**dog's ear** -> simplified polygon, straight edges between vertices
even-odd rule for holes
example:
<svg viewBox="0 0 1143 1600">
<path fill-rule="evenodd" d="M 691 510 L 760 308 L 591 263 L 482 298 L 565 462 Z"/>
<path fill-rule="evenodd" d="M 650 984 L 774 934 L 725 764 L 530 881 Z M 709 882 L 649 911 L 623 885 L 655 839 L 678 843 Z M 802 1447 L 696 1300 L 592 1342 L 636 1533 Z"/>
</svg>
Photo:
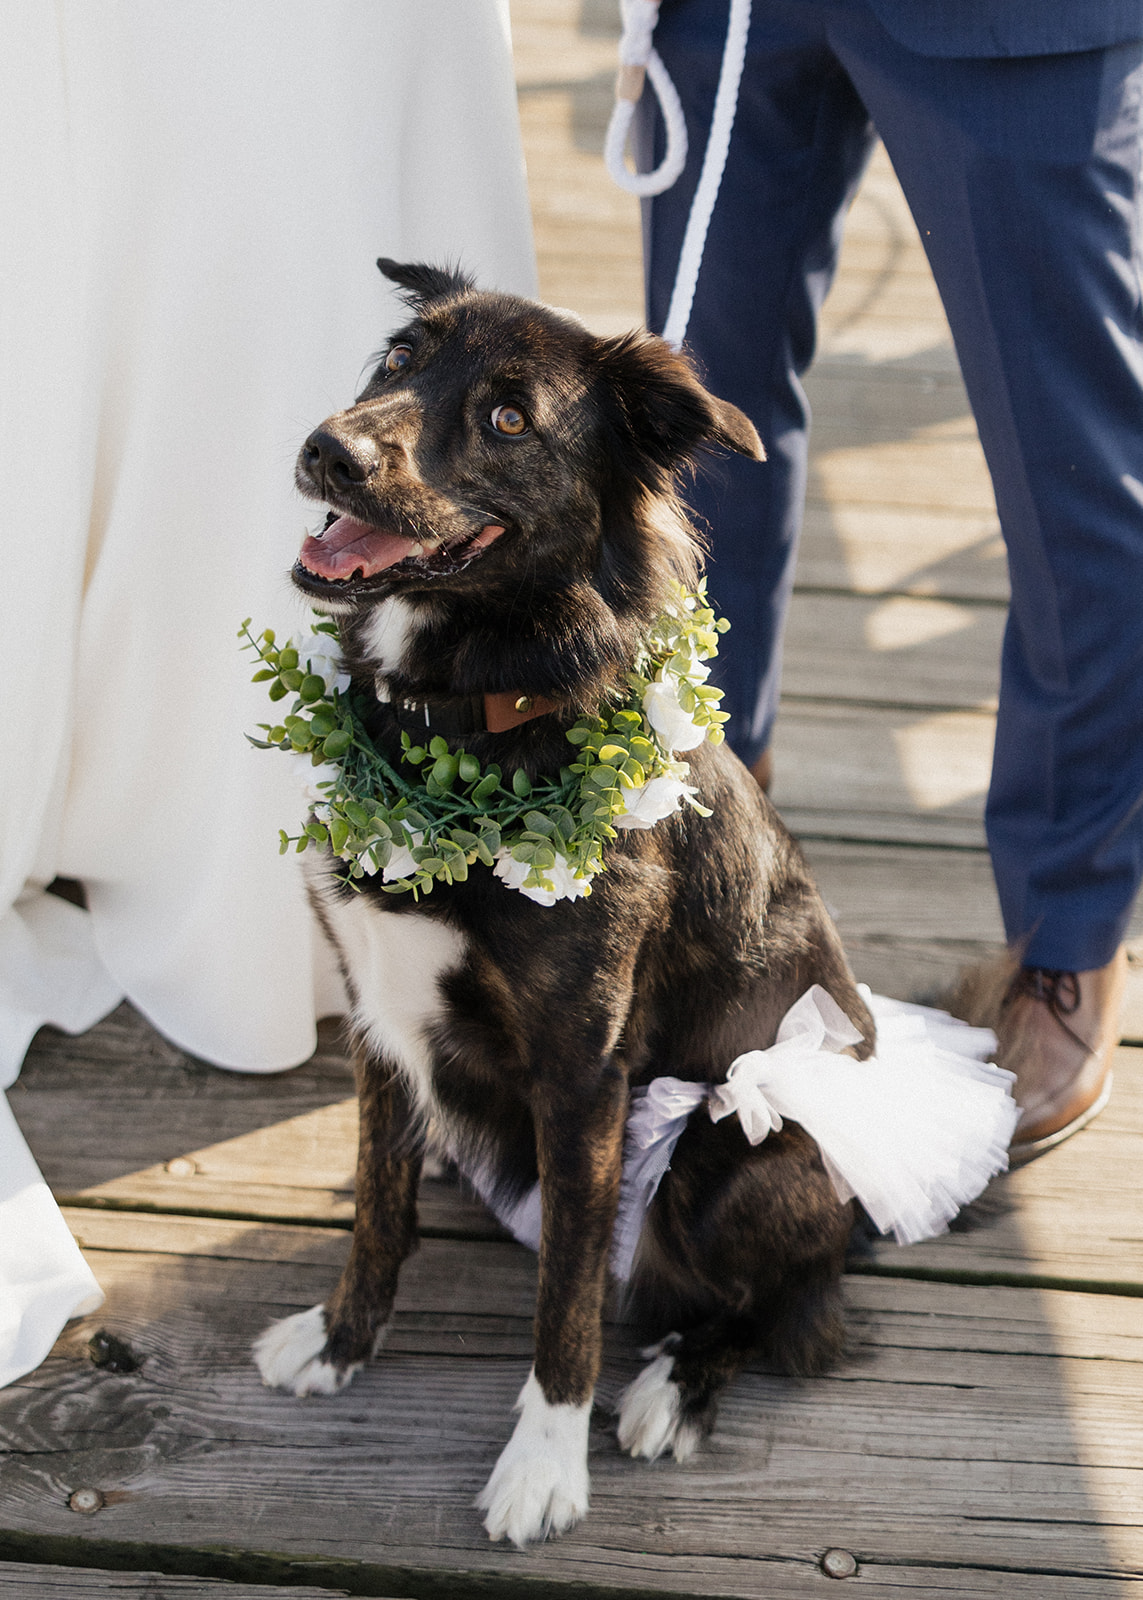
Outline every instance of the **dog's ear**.
<svg viewBox="0 0 1143 1600">
<path fill-rule="evenodd" d="M 648 334 L 635 333 L 617 338 L 596 340 L 595 350 L 605 388 L 617 397 L 623 425 L 638 448 L 660 467 L 673 468 L 705 445 L 721 445 L 760 462 L 766 454 L 753 423 L 737 407 L 710 394 L 698 380 L 688 362 L 661 339 Z"/>
<path fill-rule="evenodd" d="M 441 268 L 422 263 L 399 263 L 389 258 L 381 257 L 376 263 L 382 274 L 400 287 L 403 292 L 402 297 L 412 309 L 418 309 L 433 300 L 470 291 L 475 287 L 474 280 L 456 268 L 447 267 Z"/>
</svg>

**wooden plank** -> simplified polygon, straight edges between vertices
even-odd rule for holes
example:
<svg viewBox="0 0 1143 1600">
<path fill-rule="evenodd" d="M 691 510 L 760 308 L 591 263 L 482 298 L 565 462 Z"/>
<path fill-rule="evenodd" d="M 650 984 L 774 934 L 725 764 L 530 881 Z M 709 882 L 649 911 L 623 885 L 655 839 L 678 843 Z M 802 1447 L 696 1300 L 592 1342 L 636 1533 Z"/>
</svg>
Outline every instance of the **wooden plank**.
<svg viewBox="0 0 1143 1600">
<path fill-rule="evenodd" d="M 965 425 L 951 435 L 855 444 L 828 441 L 811 456 L 809 490 L 816 499 L 868 505 L 950 510 L 981 515 L 994 514 L 993 492 L 974 429 Z"/>
<path fill-rule="evenodd" d="M 837 504 L 817 499 L 808 502 L 799 550 L 796 585 L 801 588 L 849 590 L 866 594 L 913 594 L 955 599 L 1006 602 L 1008 595 L 1007 567 L 1004 548 L 994 512 L 962 513 L 935 508 L 902 510 L 896 507 Z"/>
<path fill-rule="evenodd" d="M 881 993 L 928 999 L 949 986 L 962 968 L 999 953 L 1005 940 L 988 857 L 984 851 L 906 848 L 802 835 L 804 847 L 820 888 L 834 915 L 857 976 Z M 1123 1038 L 1143 1042 L 1143 905 L 1136 906 L 1128 928 L 1129 964 L 1123 1020 Z M 814 813 L 827 828 L 839 823 L 827 814 Z M 798 813 L 783 811 L 798 832 Z"/>
<path fill-rule="evenodd" d="M 901 595 L 885 597 L 796 593 L 790 609 L 783 646 L 783 688 L 789 712 L 797 711 L 792 701 L 808 697 L 837 703 L 876 702 L 886 705 L 995 711 L 1000 645 L 1006 613 L 999 607 Z"/>
<path fill-rule="evenodd" d="M 335 1600 L 349 1591 L 323 1588 L 265 1586 L 172 1575 L 156 1571 L 135 1573 L 16 1562 L 0 1562 L 0 1596 L 5 1600 Z"/>
<path fill-rule="evenodd" d="M 1143 1196 L 1134 1180 L 1137 1166 L 1139 1130 L 1143 1127 L 1143 1050 L 1123 1048 L 1116 1054 L 1116 1087 L 1109 1108 L 1090 1129 L 1045 1159 L 996 1181 L 965 1226 L 937 1240 L 902 1250 L 891 1244 L 874 1245 L 871 1260 L 891 1270 L 933 1272 L 953 1278 L 963 1274 L 1119 1286 L 1124 1293 L 1143 1283 Z M 291 1259 L 340 1266 L 348 1247 L 343 1231 L 323 1229 L 261 1229 L 245 1223 L 175 1215 L 141 1216 L 131 1220 L 130 1249 L 268 1260 L 265 1251 L 289 1245 Z M 65 1207 L 68 1223 L 85 1249 L 127 1248 L 122 1213 Z M 485 1235 L 500 1232 L 488 1221 Z M 463 1245 L 456 1244 L 456 1259 L 462 1259 Z"/>
<path fill-rule="evenodd" d="M 104 1250 L 91 1253 L 109 1300 L 97 1317 L 72 1326 L 44 1369 L 0 1396 L 8 1453 L 0 1472 L 3 1526 L 11 1533 L 234 1552 L 250 1549 L 363 1564 L 379 1573 L 465 1574 L 690 1594 L 800 1596 L 820 1593 L 822 1551 L 837 1546 L 857 1554 L 869 1593 L 889 1595 L 906 1572 L 925 1593 L 990 1593 L 954 1585 L 961 1569 L 1005 1587 L 1048 1571 L 1077 1584 L 1137 1575 L 1143 1556 L 1139 1491 L 1143 1481 L 1143 1328 L 1136 1303 L 1115 1297 L 853 1278 L 854 1350 L 836 1374 L 799 1386 L 753 1369 L 729 1392 L 714 1440 L 689 1464 L 638 1465 L 620 1456 L 604 1409 L 592 1431 L 593 1507 L 589 1521 L 555 1545 L 521 1554 L 486 1544 L 470 1505 L 510 1426 L 510 1405 L 524 1375 L 535 1268 L 517 1246 L 427 1241 L 403 1283 L 394 1346 L 338 1398 L 303 1402 L 262 1389 L 248 1360 L 248 1343 L 270 1316 L 317 1301 L 332 1282 L 331 1265 L 306 1259 L 314 1230 L 272 1229 L 301 1239 L 210 1257 Z M 96 1327 L 110 1328 L 143 1358 L 131 1374 L 94 1369 L 84 1343 Z M 606 1407 L 639 1366 L 628 1330 L 612 1325 L 600 1397 Z M 99 1488 L 107 1503 L 95 1517 L 77 1518 L 65 1503 L 79 1485 Z M 125 1231 L 157 1220 L 104 1216 Z"/>
<path fill-rule="evenodd" d="M 995 1182 L 965 1226 L 939 1239 L 902 1250 L 890 1243 L 873 1246 L 869 1262 L 896 1272 L 920 1270 L 954 1278 L 962 1274 L 1089 1285 L 1112 1285 L 1127 1293 L 1143 1287 L 1143 1193 L 1135 1182 L 1139 1134 L 1143 1126 L 1143 1049 L 1120 1049 L 1115 1062 L 1116 1087 L 1110 1107 L 1091 1128 L 1050 1156 Z M 129 1242 L 122 1213 L 64 1208 L 69 1224 L 83 1246 L 94 1250 L 112 1248 L 267 1260 L 266 1250 L 289 1248 L 289 1260 L 340 1266 L 348 1249 L 344 1233 L 326 1229 L 260 1229 L 241 1221 L 225 1222 L 179 1215 L 139 1216 L 131 1220 Z M 490 1220 L 485 1223 L 485 1236 L 500 1232 Z M 463 1244 L 452 1253 L 463 1261 Z M 123 1184 L 124 1202 L 132 1186 Z"/>
<path fill-rule="evenodd" d="M 224 1072 L 187 1056 L 156 1033 L 131 1007 L 125 1005 L 79 1039 L 45 1028 L 36 1036 L 19 1080 L 9 1092 L 10 1103 L 50 1186 L 61 1200 L 286 1220 L 319 1221 L 349 1227 L 353 1214 L 353 1181 L 357 1135 L 353 1075 L 335 1026 L 322 1024 L 317 1055 L 293 1072 L 261 1076 Z M 441 1176 L 423 1182 L 419 1205 L 422 1229 L 495 1239 L 503 1233 L 479 1202 L 461 1193 L 455 1182 Z"/>
<path fill-rule="evenodd" d="M 612 105 L 618 31 L 618 11 L 587 17 L 567 0 L 513 0 L 511 11 L 522 137 L 528 166 L 541 298 L 575 311 L 600 333 L 620 333 L 643 322 L 643 300 L 639 209 L 637 200 L 610 182 L 602 162 L 603 141 Z"/>
<path fill-rule="evenodd" d="M 774 732 L 774 801 L 795 832 L 826 832 L 849 838 L 868 836 L 869 820 L 856 836 L 849 817 L 878 819 L 877 838 L 983 848 L 982 815 L 990 768 L 994 723 L 991 713 L 951 709 L 942 711 L 792 701 L 783 705 Z M 811 811 L 820 824 L 811 830 L 804 815 Z"/>
<path fill-rule="evenodd" d="M 958 374 L 926 372 L 915 367 L 896 365 L 868 369 L 836 360 L 824 359 L 816 363 L 805 381 L 814 417 L 812 445 L 824 451 L 842 444 L 884 443 L 916 438 L 929 439 L 973 437 L 974 430 L 968 399 Z"/>
<path fill-rule="evenodd" d="M 119 1071 L 86 1072 L 87 1096 L 67 1092 L 67 1072 L 61 1069 L 62 1089 L 56 1093 L 43 1062 L 35 1064 L 35 1088 L 14 1097 L 29 1139 L 62 1200 L 80 1200 L 83 1207 L 68 1213 L 77 1236 L 95 1248 L 118 1226 L 117 1215 L 91 1209 L 92 1205 L 148 1206 L 166 1214 L 185 1209 L 196 1216 L 161 1216 L 148 1225 L 148 1249 L 162 1249 L 153 1230 L 162 1227 L 178 1240 L 200 1228 L 199 1218 L 215 1214 L 241 1218 L 302 1218 L 341 1226 L 313 1233 L 322 1260 L 341 1261 L 353 1212 L 351 1187 L 337 1192 L 336 1216 L 323 1182 L 322 1162 L 330 1160 L 316 1137 L 300 1135 L 299 1128 L 336 1124 L 340 1131 L 335 1160 L 348 1175 L 355 1159 L 356 1133 L 351 1103 L 343 1102 L 276 1124 L 267 1106 L 267 1125 L 213 1146 L 184 1122 L 196 1169 L 190 1178 L 171 1177 L 155 1164 L 134 1171 L 120 1156 L 120 1176 L 83 1187 L 67 1178 L 84 1167 L 84 1151 L 98 1146 L 102 1172 L 114 1158 L 117 1138 L 137 1151 L 148 1136 L 164 1138 L 168 1111 L 177 1101 L 170 1074 L 152 1085 L 159 1092 L 149 1111 L 122 1088 L 138 1079 L 125 1058 Z M 1086 1137 L 1012 1178 L 1007 1197 L 985 1231 L 954 1235 L 936 1245 L 919 1247 L 918 1266 L 1043 1278 L 1122 1283 L 1143 1275 L 1137 1258 L 1140 1217 L 1124 1218 L 1122 1195 L 1134 1193 L 1132 1173 L 1143 1108 L 1138 1052 L 1122 1052 L 1112 1107 Z M 482 1206 L 443 1178 L 424 1182 L 419 1211 L 423 1233 L 490 1239 L 504 1235 Z M 902 977 L 902 948 L 871 947 L 891 969 L 878 971 L 861 941 L 850 941 L 850 954 L 858 977 L 885 992 L 916 993 L 919 985 L 891 979 Z M 927 989 L 949 982 L 980 950 L 967 940 L 951 948 L 932 940 Z M 225 1100 L 196 1101 L 211 1132 L 224 1123 Z M 841 859 L 839 876 L 822 880 L 826 891 L 853 886 L 853 853 Z M 945 858 L 951 885 L 964 891 L 963 872 Z M 227 1240 L 245 1236 L 247 1222 L 228 1224 Z M 836 908 L 844 931 L 850 918 L 844 905 Z M 1136 969 L 1132 972 L 1134 994 L 1143 989 Z M 87 1131 L 77 1154 L 75 1128 Z M 233 1080 L 218 1073 L 219 1091 Z"/>
</svg>

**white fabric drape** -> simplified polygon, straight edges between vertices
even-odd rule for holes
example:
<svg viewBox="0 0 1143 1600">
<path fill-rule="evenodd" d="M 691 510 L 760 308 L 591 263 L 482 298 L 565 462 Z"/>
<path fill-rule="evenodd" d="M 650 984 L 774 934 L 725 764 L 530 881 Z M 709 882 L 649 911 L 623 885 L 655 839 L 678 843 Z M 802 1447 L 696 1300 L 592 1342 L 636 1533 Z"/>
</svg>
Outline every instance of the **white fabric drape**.
<svg viewBox="0 0 1143 1600">
<path fill-rule="evenodd" d="M 0 1086 L 11 1083 L 36 1026 L 88 1027 L 125 995 L 177 1044 L 223 1067 L 280 1070 L 311 1054 L 315 1016 L 337 1005 L 331 969 L 311 924 L 295 862 L 278 858 L 277 827 L 296 821 L 300 800 L 288 767 L 251 751 L 243 737 L 267 712 L 234 636 L 243 617 L 291 631 L 305 615 L 285 577 L 310 516 L 292 489 L 292 459 L 310 428 L 354 397 L 367 358 L 403 313 L 374 268 L 377 255 L 462 263 L 485 285 L 534 293 L 534 271 L 504 0 L 195 0 L 192 6 L 140 0 L 3 0 L 4 48 L 0 55 L 0 428 L 7 460 L 0 518 L 4 605 L 5 732 L 0 742 Z M 56 874 L 87 886 L 89 915 L 41 893 Z M 0 1178 L 27 1160 L 0 1120 Z"/>
</svg>

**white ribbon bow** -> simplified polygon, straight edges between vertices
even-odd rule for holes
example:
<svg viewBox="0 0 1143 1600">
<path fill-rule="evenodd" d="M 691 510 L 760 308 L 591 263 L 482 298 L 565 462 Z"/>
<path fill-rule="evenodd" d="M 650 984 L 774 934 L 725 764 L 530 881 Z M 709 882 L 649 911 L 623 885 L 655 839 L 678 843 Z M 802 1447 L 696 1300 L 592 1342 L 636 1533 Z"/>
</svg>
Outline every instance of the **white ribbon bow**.
<svg viewBox="0 0 1143 1600">
<path fill-rule="evenodd" d="M 852 1045 L 860 1042 L 862 1035 L 824 988 L 815 984 L 790 1008 L 779 1027 L 774 1045 L 766 1050 L 751 1051 L 736 1058 L 728 1070 L 726 1082 L 711 1090 L 710 1117 L 715 1123 L 737 1112 L 748 1141 L 756 1146 L 771 1132 L 781 1131 L 784 1116 L 796 1116 L 789 1097 L 791 1068 L 800 1073 L 813 1063 L 806 1059 L 818 1054 L 836 1056 Z"/>
</svg>

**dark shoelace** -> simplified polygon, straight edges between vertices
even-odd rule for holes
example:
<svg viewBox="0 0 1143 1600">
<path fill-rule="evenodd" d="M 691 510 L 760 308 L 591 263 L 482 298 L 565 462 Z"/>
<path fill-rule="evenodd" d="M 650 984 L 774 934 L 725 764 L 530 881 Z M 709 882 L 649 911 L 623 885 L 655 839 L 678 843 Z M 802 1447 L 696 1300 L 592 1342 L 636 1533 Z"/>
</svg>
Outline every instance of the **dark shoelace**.
<svg viewBox="0 0 1143 1600">
<path fill-rule="evenodd" d="M 1001 1010 L 1005 1009 L 1023 995 L 1045 1004 L 1050 1014 L 1069 1037 L 1087 1053 L 1093 1048 L 1064 1020 L 1079 1009 L 1081 997 L 1077 973 L 1068 971 L 1021 967 L 1015 974 L 1001 1002 Z"/>
</svg>

